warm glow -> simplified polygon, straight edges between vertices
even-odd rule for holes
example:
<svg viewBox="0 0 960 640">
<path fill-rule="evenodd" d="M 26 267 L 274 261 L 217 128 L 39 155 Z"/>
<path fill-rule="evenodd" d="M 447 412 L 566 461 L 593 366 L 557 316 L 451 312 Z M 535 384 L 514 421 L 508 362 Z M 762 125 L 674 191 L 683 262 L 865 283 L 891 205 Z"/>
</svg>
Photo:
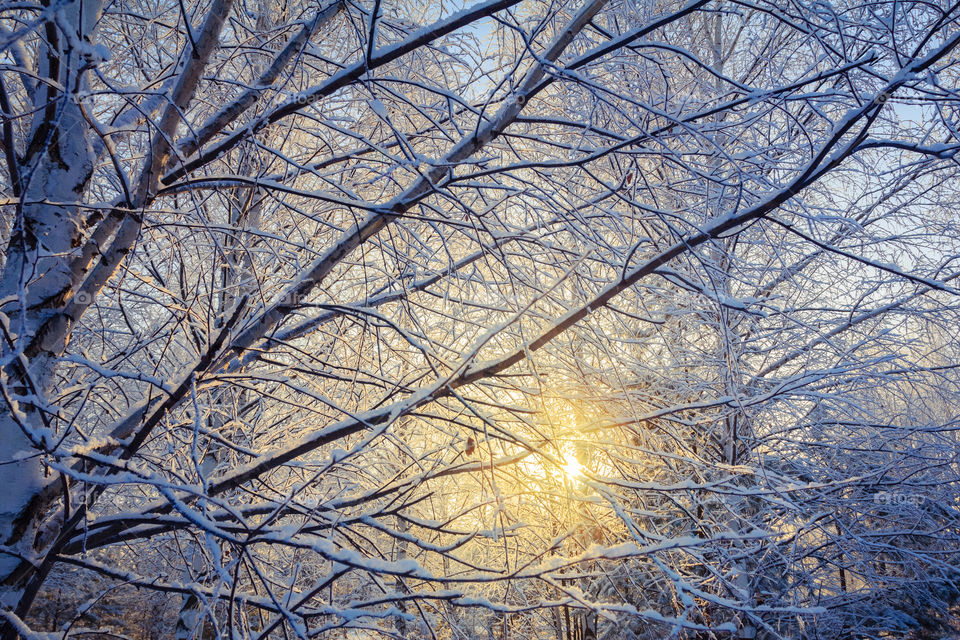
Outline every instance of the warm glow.
<svg viewBox="0 0 960 640">
<path fill-rule="evenodd" d="M 583 475 L 583 467 L 573 454 L 564 454 L 563 463 L 564 461 L 562 468 L 568 479 L 572 480 L 577 479 Z"/>
</svg>

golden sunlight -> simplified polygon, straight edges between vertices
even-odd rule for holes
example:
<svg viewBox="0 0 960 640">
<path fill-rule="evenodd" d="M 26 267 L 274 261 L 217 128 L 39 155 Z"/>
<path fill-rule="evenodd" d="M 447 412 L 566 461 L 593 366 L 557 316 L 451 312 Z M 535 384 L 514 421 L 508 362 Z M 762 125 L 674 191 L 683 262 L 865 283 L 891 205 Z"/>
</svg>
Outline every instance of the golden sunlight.
<svg viewBox="0 0 960 640">
<path fill-rule="evenodd" d="M 583 476 L 583 468 L 581 464 L 573 454 L 564 453 L 562 469 L 567 478 L 571 480 L 575 480 Z"/>
</svg>

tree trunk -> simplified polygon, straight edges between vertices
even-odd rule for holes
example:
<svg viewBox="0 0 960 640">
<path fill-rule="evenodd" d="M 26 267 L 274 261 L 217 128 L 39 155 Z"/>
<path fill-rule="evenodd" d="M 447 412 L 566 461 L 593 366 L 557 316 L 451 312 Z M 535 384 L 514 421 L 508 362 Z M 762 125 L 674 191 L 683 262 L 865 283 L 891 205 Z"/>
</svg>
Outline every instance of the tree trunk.
<svg viewBox="0 0 960 640">
<path fill-rule="evenodd" d="M 53 379 L 54 364 L 66 347 L 66 339 L 49 338 L 46 330 L 57 322 L 76 275 L 71 271 L 70 257 L 80 242 L 86 219 L 80 203 L 93 175 L 94 155 L 90 140 L 90 129 L 75 94 L 85 89 L 86 52 L 77 44 L 86 42 L 100 14 L 99 1 L 87 2 L 71 2 L 61 9 L 64 24 L 77 30 L 70 37 L 47 22 L 39 52 L 39 75 L 53 81 L 37 90 L 30 141 L 17 166 L 17 176 L 11 176 L 20 199 L 0 283 L 0 301 L 4 326 L 0 348 L 4 362 L 2 371 L 3 407 L 0 417 L 0 449 L 13 464 L 0 464 L 0 544 L 0 606 L 21 615 L 30 604 L 22 600 L 29 572 L 24 560 L 34 558 L 37 527 L 51 500 L 40 491 L 49 480 L 43 472 L 42 457 L 53 445 L 54 435 L 43 412 Z M 69 93 L 61 93 L 55 85 L 65 86 Z"/>
</svg>

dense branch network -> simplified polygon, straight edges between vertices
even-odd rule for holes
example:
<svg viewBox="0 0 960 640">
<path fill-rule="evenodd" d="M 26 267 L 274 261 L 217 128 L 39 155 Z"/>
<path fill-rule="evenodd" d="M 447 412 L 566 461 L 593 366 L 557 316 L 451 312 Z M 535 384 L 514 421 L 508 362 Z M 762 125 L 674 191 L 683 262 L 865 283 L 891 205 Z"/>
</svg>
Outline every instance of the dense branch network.
<svg viewBox="0 0 960 640">
<path fill-rule="evenodd" d="M 0 93 L 5 257 L 0 295 L 0 484 L 0 597 L 3 638 L 100 626 L 128 635 L 139 598 L 158 603 L 155 626 L 174 636 L 315 637 L 350 629 L 392 637 L 472 637 L 493 628 L 504 637 L 660 637 L 667 632 L 797 638 L 814 624 L 836 637 L 947 624 L 934 612 L 957 603 L 956 393 L 957 235 L 955 216 L 958 7 L 947 3 L 877 5 L 760 3 L 492 0 L 450 9 L 429 3 L 206 3 L 125 0 L 0 6 Z M 53 593 L 77 592 L 65 627 Z"/>
</svg>

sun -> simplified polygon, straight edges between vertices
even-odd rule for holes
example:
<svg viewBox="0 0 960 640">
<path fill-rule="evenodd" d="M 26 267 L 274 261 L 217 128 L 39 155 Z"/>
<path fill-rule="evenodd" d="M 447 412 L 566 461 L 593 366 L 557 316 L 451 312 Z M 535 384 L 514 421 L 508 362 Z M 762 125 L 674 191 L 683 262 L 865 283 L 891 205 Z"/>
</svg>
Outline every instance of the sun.
<svg viewBox="0 0 960 640">
<path fill-rule="evenodd" d="M 571 480 L 575 480 L 583 477 L 583 467 L 574 455 L 567 453 L 565 453 L 563 457 L 563 462 L 562 469 L 566 477 Z"/>
</svg>

